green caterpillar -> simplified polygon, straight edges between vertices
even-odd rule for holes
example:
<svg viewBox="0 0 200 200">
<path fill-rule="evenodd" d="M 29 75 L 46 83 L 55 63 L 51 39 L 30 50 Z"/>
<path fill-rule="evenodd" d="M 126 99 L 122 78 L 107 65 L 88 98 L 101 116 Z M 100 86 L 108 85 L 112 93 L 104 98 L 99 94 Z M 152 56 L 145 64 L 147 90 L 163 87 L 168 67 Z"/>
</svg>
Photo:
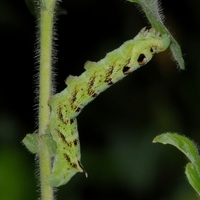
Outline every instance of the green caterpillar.
<svg viewBox="0 0 200 200">
<path fill-rule="evenodd" d="M 87 70 L 79 76 L 69 76 L 66 81 L 67 88 L 54 96 L 48 101 L 51 108 L 50 120 L 49 127 L 50 133 L 57 146 L 56 152 L 53 161 L 52 173 L 47 179 L 48 184 L 54 187 L 58 187 L 67 183 L 76 172 L 85 172 L 86 176 L 88 176 L 80 162 L 81 157 L 80 152 L 80 146 L 78 134 L 76 118 L 83 108 L 94 99 L 102 92 L 138 68 L 148 63 L 154 54 L 166 50 L 170 44 L 170 38 L 166 35 L 161 35 L 152 28 L 148 30 L 144 27 L 135 38 L 126 42 L 117 49 L 107 54 L 106 57 L 98 62 L 86 62 L 84 68 Z"/>
</svg>

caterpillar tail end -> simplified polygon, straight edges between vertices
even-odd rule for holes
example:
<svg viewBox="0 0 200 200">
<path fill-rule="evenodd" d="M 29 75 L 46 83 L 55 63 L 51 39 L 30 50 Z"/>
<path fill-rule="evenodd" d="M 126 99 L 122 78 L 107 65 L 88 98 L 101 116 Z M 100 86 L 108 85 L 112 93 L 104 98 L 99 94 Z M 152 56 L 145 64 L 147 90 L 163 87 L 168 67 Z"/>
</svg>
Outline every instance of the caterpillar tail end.
<svg viewBox="0 0 200 200">
<path fill-rule="evenodd" d="M 79 167 L 83 170 L 80 172 L 84 172 L 86 178 L 88 178 L 88 174 L 86 170 L 85 170 L 83 166 L 80 162 L 81 161 L 78 161 Z"/>
<path fill-rule="evenodd" d="M 62 174 L 60 174 L 55 172 L 51 174 L 47 177 L 46 182 L 47 184 L 53 187 L 59 187 L 68 183 L 73 176 L 78 172 L 84 173 L 86 177 L 87 178 L 88 178 L 88 174 L 86 170 L 84 168 L 80 162 L 79 160 L 78 163 L 77 167 L 70 170 L 66 173 L 66 172 Z"/>
</svg>

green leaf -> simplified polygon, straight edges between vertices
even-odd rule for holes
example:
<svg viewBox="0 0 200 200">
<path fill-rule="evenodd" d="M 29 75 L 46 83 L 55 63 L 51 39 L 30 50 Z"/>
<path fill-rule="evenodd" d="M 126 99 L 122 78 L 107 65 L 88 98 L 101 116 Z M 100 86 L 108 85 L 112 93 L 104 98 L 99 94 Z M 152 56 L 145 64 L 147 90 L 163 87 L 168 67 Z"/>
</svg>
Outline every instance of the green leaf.
<svg viewBox="0 0 200 200">
<path fill-rule="evenodd" d="M 180 68 L 181 69 L 185 69 L 185 66 L 184 61 L 182 55 L 181 49 L 178 43 L 177 42 L 165 26 L 163 22 L 164 21 L 164 17 L 161 12 L 161 10 L 162 10 L 159 2 L 157 1 L 159 0 L 127 0 L 127 1 L 136 3 L 140 5 L 142 9 L 142 10 L 146 15 L 152 27 L 161 32 L 161 34 L 166 34 L 170 36 L 171 40 L 170 50 L 171 50 L 174 60 L 177 62 Z"/>
<path fill-rule="evenodd" d="M 22 142 L 31 153 L 38 153 L 39 151 L 39 145 L 38 138 L 38 134 L 34 133 L 32 134 L 27 134 L 25 137 L 22 141 Z"/>
<path fill-rule="evenodd" d="M 22 141 L 22 142 L 31 153 L 35 153 L 34 154 L 39 152 L 39 145 L 38 136 L 39 138 L 38 134 L 34 133 L 32 134 L 27 134 L 23 140 Z M 57 146 L 55 142 L 52 138 L 50 134 L 45 134 L 41 136 L 40 135 L 40 139 L 44 141 L 43 142 L 47 145 L 49 150 L 52 155 L 54 155 L 56 152 Z"/>
<path fill-rule="evenodd" d="M 174 59 L 180 67 L 180 69 L 184 70 L 185 69 L 184 58 L 183 60 L 181 49 L 179 45 L 172 35 L 170 33 L 170 35 L 172 42 L 170 46 L 170 49 Z"/>
<path fill-rule="evenodd" d="M 153 143 L 159 142 L 165 144 L 170 144 L 176 147 L 186 155 L 187 157 L 194 165 L 197 164 L 199 165 L 200 163 L 200 158 L 198 152 L 198 150 L 196 146 L 193 141 L 192 141 L 186 137 L 175 133 L 166 133 L 159 135 L 154 138 Z"/>
<path fill-rule="evenodd" d="M 162 34 L 166 33 L 165 31 L 165 27 L 163 23 L 163 20 L 164 18 L 160 11 L 161 11 L 160 6 L 158 2 L 158 0 L 128 0 L 126 1 L 133 2 L 134 2 L 140 5 L 142 9 L 142 10 L 146 15 L 149 21 L 152 26 L 153 27 L 157 30 L 161 32 Z"/>
<path fill-rule="evenodd" d="M 184 136 L 179 135 L 175 133 L 166 133 L 159 135 L 154 138 L 153 143 L 159 142 L 163 144 L 170 144 L 176 147 L 186 155 L 187 157 L 191 162 L 186 165 L 186 169 L 185 171 L 187 178 L 189 182 L 199 195 L 200 193 L 200 158 L 197 147 L 196 146 L 193 141 Z"/>
<path fill-rule="evenodd" d="M 195 167 L 194 166 L 192 163 L 188 163 L 186 166 L 186 168 L 185 172 L 189 182 L 199 195 L 200 195 L 200 179 Z"/>
</svg>

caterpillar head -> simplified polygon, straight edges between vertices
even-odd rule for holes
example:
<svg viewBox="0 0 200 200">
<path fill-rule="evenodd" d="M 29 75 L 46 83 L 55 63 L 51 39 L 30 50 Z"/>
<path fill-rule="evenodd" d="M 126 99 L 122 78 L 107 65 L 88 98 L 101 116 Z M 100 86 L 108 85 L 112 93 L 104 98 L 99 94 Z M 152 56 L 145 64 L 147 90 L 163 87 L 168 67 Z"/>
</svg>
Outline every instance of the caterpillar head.
<svg viewBox="0 0 200 200">
<path fill-rule="evenodd" d="M 143 28 L 138 35 L 134 38 L 132 46 L 132 49 L 130 58 L 127 63 L 123 68 L 123 72 L 125 75 L 129 74 L 137 68 L 146 64 L 150 61 L 155 53 L 157 53 L 161 52 L 165 50 L 169 47 L 171 41 L 169 36 L 167 35 L 162 35 L 153 28 L 146 30 L 146 28 Z"/>
</svg>

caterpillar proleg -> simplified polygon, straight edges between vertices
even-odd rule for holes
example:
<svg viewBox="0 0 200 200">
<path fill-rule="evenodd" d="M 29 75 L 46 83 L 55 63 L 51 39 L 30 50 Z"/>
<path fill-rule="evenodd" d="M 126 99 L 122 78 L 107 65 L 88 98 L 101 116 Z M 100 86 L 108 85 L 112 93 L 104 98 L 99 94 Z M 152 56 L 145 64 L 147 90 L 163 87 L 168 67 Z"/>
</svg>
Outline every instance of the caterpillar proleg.
<svg viewBox="0 0 200 200">
<path fill-rule="evenodd" d="M 80 150 L 80 146 L 78 134 L 76 118 L 84 107 L 101 93 L 112 85 L 125 77 L 141 66 L 147 64 L 155 53 L 161 52 L 167 49 L 170 44 L 170 38 L 166 35 L 161 35 L 153 28 L 147 30 L 143 28 L 134 39 L 127 41 L 117 49 L 107 54 L 104 59 L 103 59 L 98 62 L 93 62 L 89 61 L 84 64 L 85 71 L 79 76 L 69 76 L 66 80 L 67 88 L 52 97 L 49 102 L 51 109 L 49 128 L 51 136 L 57 145 L 57 149 L 53 161 L 52 174 L 46 179 L 49 185 L 56 187 L 66 184 L 76 172 L 84 172 L 86 173 L 80 162 L 81 157 Z"/>
</svg>

